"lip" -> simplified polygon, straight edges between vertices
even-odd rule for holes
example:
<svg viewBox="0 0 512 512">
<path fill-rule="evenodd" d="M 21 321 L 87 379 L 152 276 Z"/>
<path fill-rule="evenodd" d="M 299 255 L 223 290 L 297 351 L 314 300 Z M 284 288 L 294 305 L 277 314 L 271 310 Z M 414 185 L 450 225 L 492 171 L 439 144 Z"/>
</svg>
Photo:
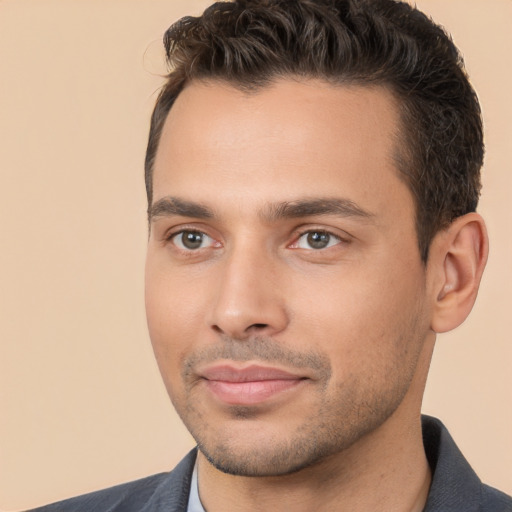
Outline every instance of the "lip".
<svg viewBox="0 0 512 512">
<path fill-rule="evenodd" d="M 225 364 L 208 367 L 201 371 L 200 375 L 205 381 L 206 387 L 221 401 L 230 405 L 253 405 L 261 403 L 294 388 L 306 380 L 305 376 L 294 374 L 278 368 L 255 365 L 239 368 L 235 366 Z"/>
</svg>

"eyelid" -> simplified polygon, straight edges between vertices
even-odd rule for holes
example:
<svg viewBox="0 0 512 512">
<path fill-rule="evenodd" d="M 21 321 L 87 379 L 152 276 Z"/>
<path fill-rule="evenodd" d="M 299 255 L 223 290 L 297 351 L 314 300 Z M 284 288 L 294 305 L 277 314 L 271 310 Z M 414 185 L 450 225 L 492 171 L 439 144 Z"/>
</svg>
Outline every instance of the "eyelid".
<svg viewBox="0 0 512 512">
<path fill-rule="evenodd" d="M 328 228 L 322 227 L 308 227 L 304 227 L 298 228 L 293 236 L 293 242 L 287 246 L 290 248 L 295 249 L 302 249 L 296 246 L 301 238 L 306 235 L 312 233 L 320 233 L 328 235 L 336 239 L 339 243 L 333 245 L 337 245 L 341 243 L 348 244 L 352 241 L 352 237 L 347 233 L 340 233 L 336 230 Z M 309 250 L 317 252 L 331 248 L 334 246 L 332 245 L 322 249 L 314 249 L 312 248 L 303 250 Z"/>
<path fill-rule="evenodd" d="M 199 232 L 194 232 L 187 230 L 177 233 L 171 238 L 171 242 L 180 250 L 186 252 L 195 252 L 199 251 L 203 249 L 211 248 L 215 243 L 214 239 L 207 235 L 203 233 Z M 186 247 L 185 240 L 187 234 L 191 234 L 200 236 L 200 247 Z"/>
<path fill-rule="evenodd" d="M 222 246 L 222 244 L 214 234 L 210 233 L 208 229 L 203 228 L 196 225 L 184 225 L 182 224 L 178 226 L 174 226 L 163 233 L 162 238 L 162 242 L 165 244 L 172 244 L 175 250 L 185 253 L 196 253 L 206 249 L 214 248 L 218 248 Z M 186 232 L 196 233 L 201 235 L 210 239 L 211 243 L 204 247 L 196 249 L 188 249 L 178 246 L 173 239 Z"/>
<path fill-rule="evenodd" d="M 341 243 L 348 244 L 353 241 L 353 236 L 346 232 L 336 229 L 317 226 L 303 226 L 296 227 L 291 237 L 293 242 L 287 244 L 287 248 L 294 248 L 302 236 L 313 232 L 324 233 L 336 239 Z M 173 238 L 185 232 L 199 233 L 209 238 L 214 242 L 211 246 L 221 247 L 223 244 L 219 240 L 218 234 L 209 233 L 209 229 L 193 224 L 182 224 L 172 227 L 162 232 L 161 239 L 163 243 L 171 242 Z M 316 249 L 317 252 L 322 249 Z M 186 252 L 194 252 L 190 250 Z"/>
<path fill-rule="evenodd" d="M 203 234 L 213 239 L 216 239 L 216 236 L 212 235 L 207 228 L 191 223 L 190 224 L 184 223 L 185 224 L 174 225 L 164 230 L 161 236 L 162 241 L 169 241 L 175 236 L 186 231 Z"/>
<path fill-rule="evenodd" d="M 183 233 L 185 232 L 189 232 L 207 235 L 204 231 L 201 230 L 196 228 L 192 228 L 184 227 L 180 226 L 178 229 L 174 228 L 172 228 L 164 233 L 163 238 L 164 240 L 169 241 L 170 241 L 178 235 Z"/>
</svg>

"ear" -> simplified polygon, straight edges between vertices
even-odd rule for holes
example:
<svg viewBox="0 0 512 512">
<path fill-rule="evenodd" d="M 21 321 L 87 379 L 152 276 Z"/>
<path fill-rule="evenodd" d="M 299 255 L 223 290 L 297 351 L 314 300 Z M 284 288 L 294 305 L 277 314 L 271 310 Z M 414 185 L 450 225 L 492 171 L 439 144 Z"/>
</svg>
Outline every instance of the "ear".
<svg viewBox="0 0 512 512">
<path fill-rule="evenodd" d="M 429 270 L 433 276 L 433 284 L 432 295 L 434 302 L 431 328 L 434 332 L 439 333 L 450 331 L 462 323 L 470 313 L 476 299 L 482 274 L 487 260 L 488 252 L 488 238 L 485 224 L 481 216 L 476 213 L 470 213 L 456 219 L 449 227 L 436 235 L 431 246 L 432 252 L 432 261 L 429 261 Z"/>
</svg>

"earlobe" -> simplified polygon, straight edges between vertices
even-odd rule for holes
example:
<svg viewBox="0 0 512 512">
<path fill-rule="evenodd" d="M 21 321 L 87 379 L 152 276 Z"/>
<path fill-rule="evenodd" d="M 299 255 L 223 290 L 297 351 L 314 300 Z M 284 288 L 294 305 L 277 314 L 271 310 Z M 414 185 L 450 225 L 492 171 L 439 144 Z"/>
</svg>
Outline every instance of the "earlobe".
<svg viewBox="0 0 512 512">
<path fill-rule="evenodd" d="M 434 258 L 435 273 L 437 278 L 435 282 L 435 301 L 432 319 L 432 330 L 438 333 L 446 332 L 453 329 L 462 323 L 470 312 L 475 302 L 482 274 L 487 260 L 488 250 L 488 239 L 485 224 L 481 216 L 476 213 L 470 213 L 456 219 L 449 227 L 437 236 Z"/>
</svg>

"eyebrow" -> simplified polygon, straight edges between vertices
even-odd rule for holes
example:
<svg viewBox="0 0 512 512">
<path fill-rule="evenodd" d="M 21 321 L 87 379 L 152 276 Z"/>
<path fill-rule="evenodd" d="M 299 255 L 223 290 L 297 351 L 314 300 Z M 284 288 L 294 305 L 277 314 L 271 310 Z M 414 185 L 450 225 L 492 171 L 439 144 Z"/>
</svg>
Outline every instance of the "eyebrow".
<svg viewBox="0 0 512 512">
<path fill-rule="evenodd" d="M 266 220 L 273 221 L 285 218 L 295 218 L 322 215 L 334 215 L 344 217 L 349 217 L 370 218 L 374 216 L 371 212 L 364 210 L 352 201 L 344 198 L 313 198 L 273 204 L 269 205 L 263 216 Z"/>
<path fill-rule="evenodd" d="M 155 202 L 148 210 L 148 217 L 150 222 L 154 217 L 171 216 L 177 216 L 190 217 L 202 219 L 208 219 L 214 217 L 213 211 L 209 208 L 198 203 L 181 199 L 174 197 L 165 197 Z"/>
<path fill-rule="evenodd" d="M 266 221 L 273 222 L 278 220 L 323 215 L 334 215 L 342 217 L 371 218 L 374 214 L 365 210 L 352 201 L 344 198 L 312 198 L 268 204 L 260 213 L 260 217 Z M 205 205 L 175 197 L 167 196 L 155 202 L 148 211 L 148 215 L 150 222 L 154 217 L 176 216 L 190 217 L 201 219 L 210 219 L 215 216 L 214 211 Z"/>
</svg>

